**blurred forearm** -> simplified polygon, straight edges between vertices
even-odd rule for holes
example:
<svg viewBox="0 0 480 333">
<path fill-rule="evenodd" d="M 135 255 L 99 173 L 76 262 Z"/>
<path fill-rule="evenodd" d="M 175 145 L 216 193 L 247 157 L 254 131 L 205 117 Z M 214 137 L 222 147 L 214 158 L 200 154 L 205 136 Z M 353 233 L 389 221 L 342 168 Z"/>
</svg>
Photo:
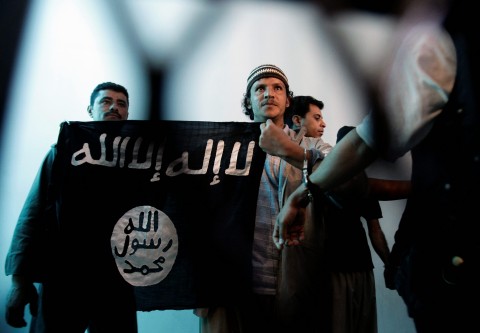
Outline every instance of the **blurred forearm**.
<svg viewBox="0 0 480 333">
<path fill-rule="evenodd" d="M 352 130 L 339 142 L 325 158 L 320 165 L 310 176 L 310 181 L 324 190 L 329 190 L 347 181 L 362 171 L 368 166 L 377 158 L 377 154 L 370 148 L 366 144 L 358 135 L 356 131 Z"/>
</svg>

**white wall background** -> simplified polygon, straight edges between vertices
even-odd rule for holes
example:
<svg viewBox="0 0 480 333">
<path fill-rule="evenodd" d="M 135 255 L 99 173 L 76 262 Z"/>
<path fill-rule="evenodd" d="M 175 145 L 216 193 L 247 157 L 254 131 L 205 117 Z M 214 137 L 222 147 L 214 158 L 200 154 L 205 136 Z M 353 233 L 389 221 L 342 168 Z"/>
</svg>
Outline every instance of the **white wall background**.
<svg viewBox="0 0 480 333">
<path fill-rule="evenodd" d="M 334 144 L 337 130 L 344 125 L 357 125 L 366 111 L 359 90 L 364 83 L 354 81 L 347 75 L 346 68 L 338 61 L 341 56 L 330 45 L 329 35 L 325 33 L 325 19 L 318 10 L 305 2 L 271 1 L 128 0 L 33 0 L 24 36 L 3 129 L 0 150 L 0 267 L 4 267 L 5 259 L 17 218 L 37 170 L 50 144 L 56 141 L 60 123 L 65 120 L 90 121 L 86 111 L 92 89 L 100 82 L 113 81 L 126 86 L 130 94 L 130 119 L 147 119 L 149 96 L 160 92 L 150 91 L 145 64 L 167 70 L 163 107 L 168 113 L 164 119 L 211 121 L 250 121 L 242 112 L 241 102 L 249 72 L 262 63 L 274 63 L 284 70 L 295 95 L 311 95 L 325 102 L 324 116 L 328 125 L 324 140 Z M 377 288 L 379 333 L 410 333 L 416 331 L 397 292 L 384 288 L 383 269 L 379 258 L 373 253 Z M 358 59 L 366 71 L 377 63 L 383 37 L 388 39 L 389 22 L 373 17 L 354 17 L 346 19 L 349 24 L 341 27 L 360 45 Z M 159 311 L 139 313 L 139 333 L 169 332 L 174 333 L 198 332 L 198 320 L 190 311 Z M 404 179 L 409 177 L 409 155 L 394 164 L 377 163 L 367 170 L 371 176 Z M 390 245 L 404 206 L 404 201 L 382 203 L 384 218 L 381 222 Z M 5 324 L 5 298 L 11 279 L 0 273 L 0 333 L 29 332 L 25 329 L 13 329 Z M 118 16 L 114 6 L 124 6 L 126 16 Z M 131 31 L 125 34 L 125 24 Z"/>
</svg>

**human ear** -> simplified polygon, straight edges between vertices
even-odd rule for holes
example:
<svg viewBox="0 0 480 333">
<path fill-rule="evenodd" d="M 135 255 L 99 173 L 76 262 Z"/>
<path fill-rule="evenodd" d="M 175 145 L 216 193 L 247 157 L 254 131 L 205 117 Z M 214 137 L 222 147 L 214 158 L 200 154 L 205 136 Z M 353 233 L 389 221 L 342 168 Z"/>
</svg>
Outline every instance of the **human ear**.
<svg viewBox="0 0 480 333">
<path fill-rule="evenodd" d="M 294 124 L 300 127 L 301 125 L 301 118 L 302 120 L 301 116 L 297 115 L 293 115 L 292 118 L 292 120 L 293 124 Z"/>
</svg>

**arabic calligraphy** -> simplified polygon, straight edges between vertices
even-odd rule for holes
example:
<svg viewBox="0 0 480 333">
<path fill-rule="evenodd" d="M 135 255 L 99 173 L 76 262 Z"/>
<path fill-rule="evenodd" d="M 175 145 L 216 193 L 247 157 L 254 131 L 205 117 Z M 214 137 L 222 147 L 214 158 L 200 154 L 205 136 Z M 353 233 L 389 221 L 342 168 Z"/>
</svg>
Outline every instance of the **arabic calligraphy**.
<svg viewBox="0 0 480 333">
<path fill-rule="evenodd" d="M 89 143 L 85 142 L 81 148 L 73 153 L 71 159 L 72 166 L 79 166 L 85 163 L 110 167 L 125 167 L 133 169 L 148 169 L 153 167 L 154 173 L 150 181 L 152 182 L 160 180 L 160 170 L 162 166 L 165 140 L 155 152 L 154 142 L 148 142 L 144 143 L 142 137 L 137 138 L 132 146 L 130 143 L 131 138 L 118 136 L 114 138 L 111 147 L 108 147 L 113 153 L 111 160 L 107 159 L 107 154 L 106 133 L 102 133 L 99 137 L 100 155 L 99 159 L 93 159 Z M 182 152 L 180 156 L 168 164 L 165 174 L 170 177 L 174 177 L 182 174 L 197 175 L 206 175 L 208 170 L 214 149 L 214 140 L 208 139 L 206 143 L 201 168 L 195 169 L 191 168 L 189 161 L 190 152 L 186 151 Z M 255 145 L 255 141 L 250 141 L 247 148 L 247 152 L 245 156 L 244 168 L 238 169 L 239 155 L 242 143 L 236 141 L 232 147 L 228 167 L 223 173 L 227 175 L 240 176 L 249 176 Z M 225 150 L 225 140 L 219 140 L 216 146 L 212 171 L 214 175 L 211 185 L 220 183 L 221 165 Z M 131 160 L 127 163 L 127 150 L 131 148 Z M 148 149 L 142 154 L 140 154 L 142 145 L 146 145 Z"/>
<path fill-rule="evenodd" d="M 164 279 L 168 275 L 174 264 L 178 250 L 178 238 L 175 227 L 166 214 L 156 208 L 149 206 L 139 206 L 127 212 L 116 224 L 112 233 L 111 241 L 112 253 L 115 259 L 119 271 L 127 282 L 136 286 L 145 286 L 157 283 Z"/>
</svg>

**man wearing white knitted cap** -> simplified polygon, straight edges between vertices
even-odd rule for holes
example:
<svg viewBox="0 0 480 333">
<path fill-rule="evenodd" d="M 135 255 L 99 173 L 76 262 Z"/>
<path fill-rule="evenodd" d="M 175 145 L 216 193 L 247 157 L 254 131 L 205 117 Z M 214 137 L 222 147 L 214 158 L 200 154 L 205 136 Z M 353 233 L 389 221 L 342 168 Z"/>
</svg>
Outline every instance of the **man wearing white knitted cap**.
<svg viewBox="0 0 480 333">
<path fill-rule="evenodd" d="M 269 148 L 274 154 L 267 154 L 259 188 L 252 254 L 252 293 L 244 298 L 241 303 L 228 306 L 211 308 L 204 312 L 201 321 L 201 333 L 243 332 L 281 332 L 292 328 L 299 329 L 304 323 L 303 318 L 293 323 L 283 315 L 282 311 L 278 311 L 278 303 L 277 292 L 279 284 L 279 267 L 280 253 L 272 242 L 272 236 L 275 220 L 283 202 L 286 186 L 298 186 L 302 180 L 302 169 L 309 170 L 331 150 L 332 146 L 321 139 L 304 137 L 304 130 L 299 135 L 285 124 L 284 118 L 287 110 L 292 102 L 293 93 L 290 89 L 287 76 L 279 67 L 271 64 L 264 64 L 253 69 L 247 79 L 247 86 L 243 101 L 243 112 L 252 120 L 261 124 L 260 146 Z M 265 140 L 266 135 L 273 139 Z"/>
</svg>

